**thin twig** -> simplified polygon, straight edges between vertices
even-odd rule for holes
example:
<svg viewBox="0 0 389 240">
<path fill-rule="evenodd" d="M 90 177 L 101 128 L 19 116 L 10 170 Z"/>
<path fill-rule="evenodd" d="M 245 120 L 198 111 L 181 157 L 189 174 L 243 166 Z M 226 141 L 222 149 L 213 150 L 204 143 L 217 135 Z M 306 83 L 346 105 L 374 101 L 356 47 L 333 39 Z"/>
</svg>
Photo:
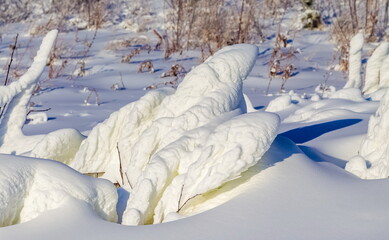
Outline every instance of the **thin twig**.
<svg viewBox="0 0 389 240">
<path fill-rule="evenodd" d="M 15 41 L 13 47 L 12 45 L 12 50 L 9 64 L 7 70 L 6 78 L 4 82 L 4 86 L 6 86 L 8 83 L 10 69 L 12 64 L 13 60 L 14 53 L 16 49 L 18 37 L 19 35 L 18 33 L 15 38 Z M 4 114 L 5 110 L 7 106 L 7 102 L 3 107 L 0 108 L 1 109 L 0 116 L 0 120 Z"/>
<path fill-rule="evenodd" d="M 124 185 L 124 179 L 123 174 L 122 163 L 121 154 L 119 149 L 118 142 L 116 146 L 117 150 L 119 159 L 119 169 L 122 181 L 122 185 Z M 125 178 L 126 176 L 127 181 L 131 188 L 132 190 L 133 188 L 133 187 L 130 181 L 126 172 L 124 172 Z"/>
<path fill-rule="evenodd" d="M 10 69 L 13 61 L 14 51 L 15 53 L 18 38 L 19 34 L 17 34 L 15 38 L 15 41 L 13 46 L 12 47 L 11 57 L 7 70 L 6 78 L 4 84 L 4 86 L 6 86 L 8 82 Z"/>
<path fill-rule="evenodd" d="M 189 198 L 181 205 L 182 195 L 183 195 L 183 191 L 185 184 L 183 184 L 181 190 L 178 202 L 178 208 L 176 212 L 179 213 L 182 208 L 191 200 L 199 195 L 201 194 L 197 194 Z"/>
<path fill-rule="evenodd" d="M 33 109 L 29 110 L 27 114 L 26 115 L 27 117 L 30 113 L 35 112 L 45 112 L 51 110 L 51 108 L 49 108 L 45 109 L 37 110 L 39 109 Z"/>
<path fill-rule="evenodd" d="M 117 150 L 119 159 L 119 169 L 122 181 L 122 185 L 124 185 L 124 180 L 123 175 L 122 164 L 120 152 L 118 144 L 118 142 L 116 146 Z"/>
</svg>

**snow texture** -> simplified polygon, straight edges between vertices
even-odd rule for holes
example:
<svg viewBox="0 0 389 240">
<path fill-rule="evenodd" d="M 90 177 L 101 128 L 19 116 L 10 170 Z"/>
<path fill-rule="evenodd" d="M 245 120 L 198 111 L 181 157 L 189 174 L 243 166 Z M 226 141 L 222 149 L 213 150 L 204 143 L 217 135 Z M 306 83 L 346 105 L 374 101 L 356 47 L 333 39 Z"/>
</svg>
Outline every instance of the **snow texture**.
<svg viewBox="0 0 389 240">
<path fill-rule="evenodd" d="M 78 149 L 81 142 L 84 138 L 79 132 L 73 129 L 64 129 L 55 131 L 47 135 L 33 136 L 24 136 L 22 129 L 26 121 L 27 107 L 31 97 L 34 88 L 47 63 L 50 52 L 55 42 L 58 32 L 57 30 L 51 30 L 43 39 L 40 48 L 30 67 L 26 73 L 22 75 L 18 81 L 13 82 L 7 86 L 0 86 L 0 102 L 1 106 L 7 105 L 0 123 L 0 153 L 16 154 L 56 160 L 66 162 L 70 162 Z"/>
<path fill-rule="evenodd" d="M 128 105 L 112 115 L 106 121 L 94 128 L 88 137 L 82 144 L 71 166 L 82 172 L 105 172 L 104 176 L 125 186 L 132 193 L 123 216 L 123 223 L 133 225 L 153 223 L 154 207 L 158 206 L 160 214 L 154 222 L 162 222 L 163 216 L 171 212 L 170 205 L 168 210 L 163 210 L 170 200 L 176 208 L 181 199 L 177 195 L 181 184 L 168 188 L 168 184 L 182 179 L 187 188 L 181 198 L 187 198 L 189 194 L 201 194 L 214 188 L 235 177 L 259 160 L 274 138 L 279 119 L 270 114 L 256 114 L 232 118 L 253 109 L 248 100 L 244 99 L 242 92 L 242 83 L 252 69 L 258 50 L 254 45 L 241 44 L 222 49 L 190 72 L 176 90 L 164 89 L 150 92 L 138 101 Z M 208 167 L 202 170 L 215 174 L 211 182 L 201 182 L 201 178 L 197 179 L 203 188 L 194 188 L 195 184 L 193 174 L 202 174 L 193 170 L 188 173 L 190 166 L 205 164 L 206 159 L 210 161 Z M 248 145 L 243 147 L 237 142 L 238 137 Z M 264 134 L 257 139 L 253 137 L 252 132 Z M 258 121 L 253 126 L 246 118 Z M 165 203 L 158 205 L 158 200 L 162 198 Z M 225 173 L 221 170 L 221 166 L 225 166 Z M 166 188 L 169 192 L 164 194 Z M 222 158 L 223 154 L 229 154 Z"/>
<path fill-rule="evenodd" d="M 159 223 L 163 221 L 164 217 L 172 213 L 179 213 L 182 208 L 192 199 L 211 190 L 223 185 L 226 182 L 239 177 L 241 173 L 257 163 L 269 148 L 275 137 L 278 128 L 279 120 L 278 116 L 274 114 L 257 112 L 238 116 L 218 126 L 199 149 L 193 150 L 196 160 L 186 169 L 179 168 L 179 174 L 166 189 L 156 208 L 154 219 L 154 223 Z"/>
<path fill-rule="evenodd" d="M 362 178 L 370 179 L 387 178 L 389 177 L 389 147 L 388 143 L 389 133 L 389 91 L 387 90 L 380 103 L 380 105 L 375 115 L 370 117 L 368 128 L 368 132 L 366 137 L 362 143 L 359 154 L 360 156 L 353 157 L 346 165 L 346 170 L 347 170 Z M 366 160 L 372 165 L 368 169 L 367 167 Z M 366 161 L 362 161 L 364 158 Z"/>
<path fill-rule="evenodd" d="M 363 90 L 364 95 L 365 94 L 369 94 L 379 89 L 380 81 L 380 70 L 383 63 L 388 54 L 389 46 L 389 42 L 382 42 L 374 51 L 372 55 L 369 59 L 366 66 L 366 71 L 365 82 Z"/>
<path fill-rule="evenodd" d="M 278 97 L 271 101 L 267 107 L 266 110 L 268 112 L 276 112 L 284 110 L 289 107 L 292 103 L 292 99 L 290 95 L 285 95 Z"/>
<path fill-rule="evenodd" d="M 364 37 L 362 33 L 358 33 L 352 38 L 350 42 L 349 57 L 349 72 L 348 81 L 344 87 L 345 88 L 356 88 L 360 89 L 362 85 L 361 75 L 362 55 L 362 50 L 364 42 Z"/>
<path fill-rule="evenodd" d="M 385 88 L 389 87 L 389 55 L 384 58 L 386 59 L 384 59 L 380 69 L 380 76 L 379 87 L 381 88 Z"/>
<path fill-rule="evenodd" d="M 100 217 L 106 220 L 116 222 L 117 218 L 116 210 L 117 194 L 115 187 L 109 181 L 83 176 L 72 169 L 58 162 L 5 155 L 1 155 L 0 160 L 0 226 L 6 226 L 28 221 L 37 217 L 48 210 L 59 208 L 65 202 L 70 198 L 77 199 L 89 204 Z"/>
</svg>

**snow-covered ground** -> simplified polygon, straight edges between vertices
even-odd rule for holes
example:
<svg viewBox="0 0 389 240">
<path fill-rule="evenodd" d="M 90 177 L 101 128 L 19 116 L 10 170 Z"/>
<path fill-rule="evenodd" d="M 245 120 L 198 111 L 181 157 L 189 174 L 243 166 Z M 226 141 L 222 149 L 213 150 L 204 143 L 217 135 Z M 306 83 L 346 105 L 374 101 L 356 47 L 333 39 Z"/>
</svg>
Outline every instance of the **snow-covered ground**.
<svg viewBox="0 0 389 240">
<path fill-rule="evenodd" d="M 367 74 L 372 80 L 364 96 L 360 90 L 359 65 L 366 60 L 366 55 L 357 36 L 353 48 L 355 64 L 350 83 L 337 71 L 331 70 L 333 45 L 328 39 L 328 30 L 316 31 L 300 30 L 288 43 L 296 55 L 290 60 L 296 68 L 280 93 L 282 78 L 273 79 L 267 95 L 269 63 L 276 36 L 270 36 L 263 44 L 230 46 L 218 52 L 204 63 L 199 64 L 200 52 L 190 51 L 164 59 L 162 50 L 152 50 L 157 38 L 153 33 L 135 33 L 112 26 L 104 29 L 59 33 L 56 41 L 57 51 L 61 51 L 62 58 L 56 60 L 54 67 L 58 76 L 49 79 L 49 67 L 45 68 L 39 79 L 41 88 L 30 98 L 31 109 L 46 111 L 30 113 L 22 129 L 19 123 L 17 134 L 7 128 L 11 114 L 5 114 L 1 123 L 0 156 L 0 224 L 0 239 L 239 239 L 388 239 L 389 203 L 387 125 L 388 95 L 384 86 L 374 84 L 380 67 L 376 67 Z M 22 74 L 31 64 L 42 38 L 21 34 L 14 61 L 19 63 L 14 72 Z M 15 34 L 28 32 L 24 24 L 10 24 L 4 26 L 0 48 L 0 64 L 7 66 Z M 164 85 L 175 78 L 161 78 L 162 74 L 169 71 L 173 64 L 179 64 L 188 72 L 176 89 Z M 1 104 L 13 98 L 17 109 L 19 100 L 27 96 L 11 94 L 32 87 L 28 85 L 20 87 L 0 88 Z M 123 56 L 147 43 L 151 45 L 152 51 L 143 50 L 128 63 L 121 61 Z M 374 66 L 374 61 L 384 62 L 388 48 L 384 43 L 369 64 Z M 138 72 L 139 64 L 146 60 L 153 62 L 154 72 Z M 118 42 L 129 39 L 138 43 L 123 47 Z M 80 173 L 94 175 L 111 181 L 84 176 Z M 0 73 L 0 78 L 5 78 L 6 66 Z M 157 86 L 156 90 L 145 90 L 150 86 Z M 127 226 L 164 222 L 145 226 Z M 65 164 L 39 158 L 55 159 Z M 121 185 L 116 191 L 113 182 Z M 36 70 L 37 59 L 31 69 Z M 66 59 L 68 65 L 60 69 Z"/>
</svg>

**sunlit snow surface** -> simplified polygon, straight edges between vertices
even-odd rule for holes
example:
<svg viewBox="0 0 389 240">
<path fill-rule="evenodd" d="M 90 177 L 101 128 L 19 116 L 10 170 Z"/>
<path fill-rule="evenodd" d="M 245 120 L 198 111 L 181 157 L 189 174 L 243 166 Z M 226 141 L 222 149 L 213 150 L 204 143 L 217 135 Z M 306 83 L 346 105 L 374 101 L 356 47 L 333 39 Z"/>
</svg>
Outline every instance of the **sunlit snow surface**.
<svg viewBox="0 0 389 240">
<path fill-rule="evenodd" d="M 115 224 L 103 220 L 104 216 L 93 206 L 101 201 L 94 197 L 100 183 L 112 191 L 107 181 L 95 180 L 81 175 L 61 164 L 45 160 L 33 160 L 28 164 L 21 164 L 28 160 L 9 156 L 1 157 L 0 171 L 7 170 L 3 182 L 6 186 L 7 198 L 1 197 L 0 207 L 10 205 L 9 196 L 15 196 L 15 205 L 20 206 L 26 191 L 30 189 L 23 181 L 28 181 L 39 188 L 32 175 L 47 186 L 62 190 L 76 181 L 77 185 L 55 204 L 45 204 L 41 197 L 37 197 L 44 206 L 51 206 L 38 213 L 34 219 L 16 225 L 0 228 L 0 239 L 199 239 L 387 239 L 389 235 L 387 224 L 389 220 L 389 183 L 387 179 L 365 181 L 344 170 L 348 160 L 360 153 L 362 143 L 367 136 L 369 118 L 376 113 L 383 90 L 364 97 L 357 89 L 334 90 L 344 87 L 345 81 L 337 71 L 327 83 L 333 86 L 323 99 L 322 92 L 315 93 L 316 86 L 322 82 L 331 53 L 327 50 L 332 47 L 325 32 L 304 32 L 293 41 L 295 46 L 302 49 L 302 55 L 295 60 L 299 70 L 297 74 L 287 82 L 286 87 L 294 92 L 278 94 L 280 81 L 276 79 L 270 87 L 271 96 L 263 95 L 267 85 L 267 63 L 272 45 L 270 41 L 259 46 L 257 61 L 242 87 L 256 110 L 253 114 L 260 117 L 264 110 L 278 114 L 281 120 L 277 137 L 260 161 L 243 173 L 241 177 L 226 183 L 218 189 L 193 199 L 180 213 L 194 216 L 179 220 L 161 224 L 134 227 Z M 137 63 L 117 65 L 120 60 L 116 55 L 102 50 L 110 35 L 102 29 L 101 40 L 96 42 L 96 50 L 92 50 L 93 60 L 87 63 L 90 67 L 89 74 L 84 78 L 69 82 L 63 78 L 46 83 L 47 91 L 33 98 L 40 106 L 53 108 L 48 113 L 48 121 L 34 125 L 26 125 L 24 130 L 29 134 L 46 133 L 59 129 L 73 127 L 87 135 L 92 128 L 116 110 L 138 99 L 145 94 L 144 86 L 159 80 L 159 74 L 137 74 Z M 181 57 L 175 56 L 166 62 L 156 60 L 156 67 L 166 71 L 177 58 L 184 65 L 193 66 L 198 64 L 195 53 Z M 97 88 L 103 103 L 99 106 L 81 105 L 89 92 L 83 86 Z M 173 94 L 174 90 L 160 90 L 146 95 L 158 102 Z M 110 86 L 119 81 L 118 71 L 122 72 L 127 89 L 120 91 L 111 91 Z M 118 209 L 121 215 L 126 207 L 128 196 L 120 188 Z M 160 52 L 147 56 L 140 56 L 134 60 L 139 62 L 146 58 L 160 59 Z M 83 188 L 84 197 L 73 197 L 78 188 Z M 14 173 L 19 181 L 17 186 L 8 180 Z M 180 218 L 172 212 L 165 221 Z M 112 153 L 117 153 L 115 142 L 111 147 Z M 11 37 L 4 35 L 5 43 L 10 42 Z M 67 180 L 57 184 L 58 176 Z M 45 172 L 44 177 L 39 177 L 38 172 Z M 9 208 L 3 212 L 10 216 Z M 119 151 L 125 151 L 123 146 L 119 146 Z M 12 194 L 10 189 L 20 189 Z M 36 205 L 28 204 L 30 210 Z M 233 110 L 232 115 L 239 115 Z M 48 180 L 55 184 L 47 184 Z"/>
</svg>

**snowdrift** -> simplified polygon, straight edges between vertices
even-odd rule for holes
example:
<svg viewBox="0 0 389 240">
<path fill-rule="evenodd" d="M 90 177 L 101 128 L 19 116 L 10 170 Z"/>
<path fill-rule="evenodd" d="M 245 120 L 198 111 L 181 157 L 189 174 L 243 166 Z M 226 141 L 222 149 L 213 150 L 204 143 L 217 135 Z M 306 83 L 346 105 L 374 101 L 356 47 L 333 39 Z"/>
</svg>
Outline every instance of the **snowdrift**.
<svg viewBox="0 0 389 240">
<path fill-rule="evenodd" d="M 117 196 L 116 189 L 109 181 L 101 179 L 96 179 L 82 175 L 65 165 L 54 161 L 36 159 L 6 155 L 0 155 L 0 226 L 6 226 L 25 222 L 35 218 L 49 210 L 61 207 L 64 203 L 70 199 L 76 199 L 88 204 L 102 218 L 106 220 L 116 222 L 117 218 L 116 210 Z"/>
<path fill-rule="evenodd" d="M 105 121 L 93 129 L 88 137 L 83 143 L 70 166 L 82 172 L 105 172 L 104 176 L 112 181 L 117 182 L 132 193 L 123 216 L 123 223 L 133 225 L 155 223 L 160 223 L 171 213 L 177 214 L 190 200 L 219 186 L 232 179 L 239 177 L 240 173 L 256 163 L 267 150 L 275 137 L 279 121 L 278 116 L 270 113 L 256 113 L 246 114 L 247 108 L 242 91 L 242 82 L 250 72 L 255 62 L 258 50 L 254 45 L 241 44 L 224 48 L 190 72 L 176 90 L 170 89 L 162 89 L 150 92 L 139 100 L 126 106 L 114 113 Z"/>
</svg>

